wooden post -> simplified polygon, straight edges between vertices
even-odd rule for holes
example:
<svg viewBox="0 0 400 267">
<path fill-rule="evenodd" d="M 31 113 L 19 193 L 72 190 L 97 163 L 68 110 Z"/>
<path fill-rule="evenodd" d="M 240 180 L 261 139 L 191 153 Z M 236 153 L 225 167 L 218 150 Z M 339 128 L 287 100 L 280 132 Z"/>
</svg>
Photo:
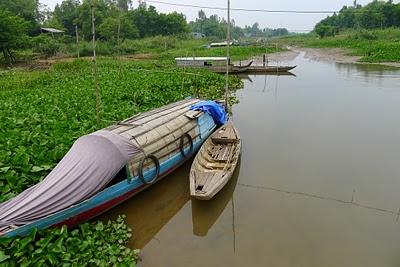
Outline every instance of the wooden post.
<svg viewBox="0 0 400 267">
<path fill-rule="evenodd" d="M 98 125 L 100 125 L 100 104 L 101 106 L 100 90 L 98 80 L 98 74 L 96 58 L 96 45 L 95 24 L 95 18 L 94 5 L 93 1 L 91 6 L 92 20 L 92 32 L 93 38 L 92 36 L 93 56 L 93 60 L 92 58 L 93 66 L 93 73 L 95 85 L 96 103 L 96 120 Z"/>
<path fill-rule="evenodd" d="M 228 21 L 227 28 L 227 51 L 226 70 L 226 76 L 225 95 L 225 106 L 227 112 L 228 110 L 228 101 L 229 94 L 228 96 L 229 90 L 229 75 L 230 57 L 230 14 L 230 0 L 227 0 L 227 23 Z"/>
<path fill-rule="evenodd" d="M 75 31 L 76 39 L 77 51 L 77 55 L 78 59 L 80 57 L 79 44 L 79 38 L 78 31 L 78 27 L 79 26 L 75 25 Z"/>
<path fill-rule="evenodd" d="M 263 54 L 263 67 L 265 67 L 266 63 L 266 56 L 267 55 Z"/>
<path fill-rule="evenodd" d="M 121 21 L 121 20 L 120 16 L 119 14 L 118 23 L 117 36 L 118 52 L 118 56 L 121 56 L 120 38 Z"/>
</svg>

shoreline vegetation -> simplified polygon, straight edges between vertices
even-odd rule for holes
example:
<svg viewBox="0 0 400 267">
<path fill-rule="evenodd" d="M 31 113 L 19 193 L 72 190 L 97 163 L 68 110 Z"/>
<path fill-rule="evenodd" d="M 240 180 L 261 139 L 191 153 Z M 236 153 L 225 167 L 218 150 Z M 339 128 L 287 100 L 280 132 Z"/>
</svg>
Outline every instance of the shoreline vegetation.
<svg viewBox="0 0 400 267">
<path fill-rule="evenodd" d="M 337 53 L 340 62 L 367 63 L 373 63 L 400 67 L 400 28 L 387 28 L 389 29 L 366 30 L 346 30 L 334 36 L 320 38 L 315 34 L 311 33 L 294 36 L 279 38 L 278 43 L 282 45 L 311 49 L 314 48 L 319 49 L 322 54 L 325 48 L 327 53 L 326 59 Z"/>
</svg>

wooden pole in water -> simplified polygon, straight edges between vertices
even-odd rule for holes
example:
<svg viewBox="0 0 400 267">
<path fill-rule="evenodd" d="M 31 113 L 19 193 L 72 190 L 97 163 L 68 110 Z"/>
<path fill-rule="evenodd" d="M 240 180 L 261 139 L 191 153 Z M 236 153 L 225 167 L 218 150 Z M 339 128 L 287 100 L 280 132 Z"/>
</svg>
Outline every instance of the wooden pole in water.
<svg viewBox="0 0 400 267">
<path fill-rule="evenodd" d="M 78 27 L 79 26 L 75 25 L 75 31 L 76 39 L 77 51 L 77 55 L 78 59 L 80 57 L 79 44 L 79 38 L 78 31 Z"/>
<path fill-rule="evenodd" d="M 96 101 L 96 120 L 98 125 L 100 125 L 100 106 L 101 102 L 99 85 L 98 80 L 97 66 L 96 57 L 96 44 L 95 25 L 95 19 L 94 4 L 93 1 L 91 6 L 92 24 L 92 34 L 93 58 L 92 60 L 93 64 L 93 73 L 95 85 Z"/>
<path fill-rule="evenodd" d="M 228 110 L 228 103 L 229 85 L 229 74 L 230 56 L 230 0 L 227 0 L 227 43 L 227 51 L 226 70 L 226 76 L 225 95 L 225 106 L 227 112 Z"/>
</svg>

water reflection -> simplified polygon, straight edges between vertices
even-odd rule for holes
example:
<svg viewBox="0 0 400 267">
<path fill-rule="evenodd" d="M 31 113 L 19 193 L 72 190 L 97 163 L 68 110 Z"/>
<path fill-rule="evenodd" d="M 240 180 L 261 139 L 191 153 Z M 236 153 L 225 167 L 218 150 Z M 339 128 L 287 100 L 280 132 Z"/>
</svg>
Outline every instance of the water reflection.
<svg viewBox="0 0 400 267">
<path fill-rule="evenodd" d="M 194 199 L 191 200 L 192 213 L 193 235 L 204 237 L 212 227 L 218 219 L 227 206 L 229 202 L 233 201 L 233 194 L 237 185 L 238 179 L 240 173 L 241 159 L 239 159 L 238 164 L 234 173 L 231 179 L 223 189 L 212 199 L 208 201 L 202 201 Z"/>
<path fill-rule="evenodd" d="M 162 180 L 113 209 L 99 218 L 104 220 L 114 218 L 121 214 L 125 214 L 127 224 L 132 228 L 134 233 L 133 237 L 130 241 L 129 246 L 133 248 L 142 248 L 157 235 L 157 234 L 182 208 L 190 199 L 189 184 L 189 174 L 191 161 L 186 163 L 181 167 L 176 170 L 173 174 L 169 175 Z"/>
</svg>

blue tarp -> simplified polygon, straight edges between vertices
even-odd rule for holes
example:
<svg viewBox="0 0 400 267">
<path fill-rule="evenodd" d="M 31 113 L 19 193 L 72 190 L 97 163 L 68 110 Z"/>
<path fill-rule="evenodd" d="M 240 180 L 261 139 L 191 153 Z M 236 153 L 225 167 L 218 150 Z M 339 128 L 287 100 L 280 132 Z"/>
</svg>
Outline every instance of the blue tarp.
<svg viewBox="0 0 400 267">
<path fill-rule="evenodd" d="M 200 110 L 207 113 L 211 115 L 214 120 L 215 123 L 219 125 L 223 125 L 228 119 L 228 115 L 223 107 L 219 104 L 214 101 L 202 101 L 190 107 L 191 110 Z"/>
</svg>

